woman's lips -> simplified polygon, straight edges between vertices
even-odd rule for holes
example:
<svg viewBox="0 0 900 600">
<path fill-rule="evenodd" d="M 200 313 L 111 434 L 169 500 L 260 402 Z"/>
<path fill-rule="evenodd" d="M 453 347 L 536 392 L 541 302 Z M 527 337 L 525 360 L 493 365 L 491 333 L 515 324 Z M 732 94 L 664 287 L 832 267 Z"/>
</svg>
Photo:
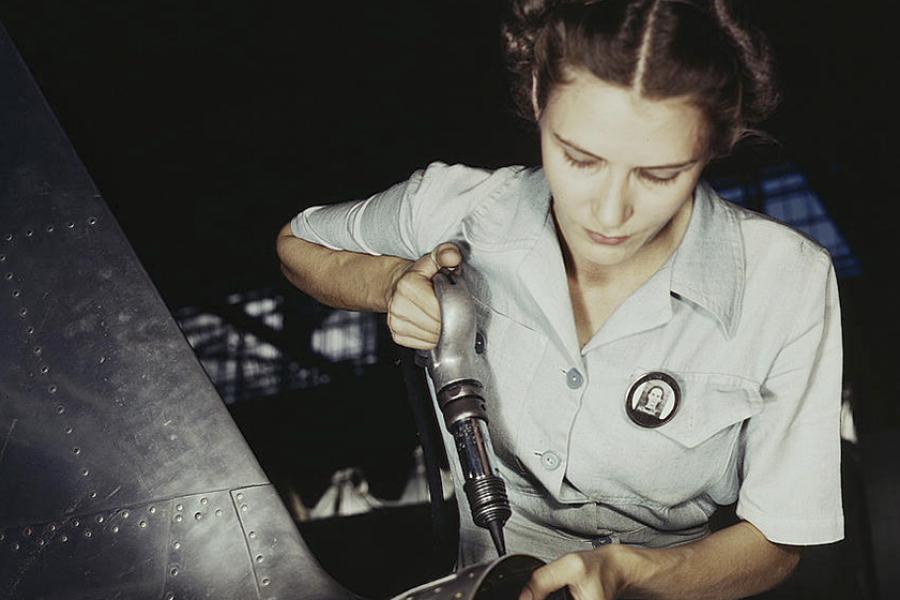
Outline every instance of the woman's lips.
<svg viewBox="0 0 900 600">
<path fill-rule="evenodd" d="M 588 237 L 595 243 L 606 245 L 618 245 L 623 243 L 629 239 L 629 236 L 617 237 L 609 237 L 587 229 Z"/>
</svg>

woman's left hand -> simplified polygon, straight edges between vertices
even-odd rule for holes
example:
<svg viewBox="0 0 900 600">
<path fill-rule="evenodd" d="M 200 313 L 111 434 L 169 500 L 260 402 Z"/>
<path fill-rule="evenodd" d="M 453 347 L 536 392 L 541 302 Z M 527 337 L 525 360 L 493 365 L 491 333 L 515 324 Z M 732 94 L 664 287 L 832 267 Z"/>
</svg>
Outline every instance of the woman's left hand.
<svg viewBox="0 0 900 600">
<path fill-rule="evenodd" d="M 544 600 L 547 596 L 560 589 L 568 587 L 570 595 L 574 600 L 614 600 L 624 589 L 627 582 L 628 547 L 615 544 L 588 551 L 570 553 L 534 571 L 530 580 L 519 596 L 519 600 Z"/>
</svg>

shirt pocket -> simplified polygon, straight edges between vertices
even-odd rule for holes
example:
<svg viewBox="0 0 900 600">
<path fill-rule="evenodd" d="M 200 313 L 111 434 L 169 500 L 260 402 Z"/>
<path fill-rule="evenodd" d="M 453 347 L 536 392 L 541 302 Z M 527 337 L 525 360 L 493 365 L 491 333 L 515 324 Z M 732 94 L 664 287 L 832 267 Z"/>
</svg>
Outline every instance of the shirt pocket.
<svg viewBox="0 0 900 600">
<path fill-rule="evenodd" d="M 657 428 L 656 432 L 686 448 L 695 448 L 715 438 L 736 436 L 741 424 L 747 419 L 761 412 L 763 408 L 763 402 L 758 386 L 747 380 L 729 375 L 701 373 L 675 373 L 674 377 L 681 389 L 681 404 L 676 415 L 668 422 Z"/>
</svg>

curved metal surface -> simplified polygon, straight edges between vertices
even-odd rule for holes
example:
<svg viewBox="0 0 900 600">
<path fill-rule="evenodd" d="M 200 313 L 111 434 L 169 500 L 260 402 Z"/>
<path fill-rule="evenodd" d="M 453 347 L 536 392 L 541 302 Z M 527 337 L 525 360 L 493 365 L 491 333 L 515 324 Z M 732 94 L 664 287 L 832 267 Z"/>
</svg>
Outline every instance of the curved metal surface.
<svg viewBox="0 0 900 600">
<path fill-rule="evenodd" d="M 0 598 L 121 598 L 148 599 L 351 598 L 350 594 L 321 571 L 294 527 L 292 520 L 263 473 L 40 94 L 4 30 L 0 26 L 0 132 L 0 341 L 0 591 Z"/>
<path fill-rule="evenodd" d="M 516 600 L 534 570 L 545 564 L 539 559 L 525 554 L 510 554 L 491 562 L 471 567 L 449 576 L 413 589 L 396 596 L 394 600 Z M 549 595 L 549 600 L 567 600 L 570 596 L 565 589 Z"/>
</svg>

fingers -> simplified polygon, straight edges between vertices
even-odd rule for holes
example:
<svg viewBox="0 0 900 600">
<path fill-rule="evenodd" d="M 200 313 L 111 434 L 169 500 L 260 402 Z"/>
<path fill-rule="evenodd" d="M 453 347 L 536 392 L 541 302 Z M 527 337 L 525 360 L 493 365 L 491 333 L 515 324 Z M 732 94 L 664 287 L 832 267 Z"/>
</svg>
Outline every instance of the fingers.
<svg viewBox="0 0 900 600">
<path fill-rule="evenodd" d="M 462 261 L 462 254 L 458 247 L 453 243 L 447 242 L 439 245 L 432 251 L 431 256 L 438 268 L 447 267 L 452 268 L 458 266 Z"/>
<path fill-rule="evenodd" d="M 559 559 L 534 571 L 530 580 L 519 596 L 519 600 L 544 600 L 555 591 L 568 587 L 571 595 L 576 600 L 606 600 L 607 596 L 604 592 L 601 582 L 599 565 L 596 557 L 591 552 L 578 552 L 565 555 Z"/>
<path fill-rule="evenodd" d="M 442 267 L 457 267 L 462 261 L 462 253 L 454 243 L 442 243 L 430 253 L 416 260 L 395 283 L 392 295 L 388 302 L 388 324 L 393 340 L 400 345 L 416 349 L 433 349 L 439 340 L 441 326 L 440 307 L 431 280 Z"/>
</svg>

